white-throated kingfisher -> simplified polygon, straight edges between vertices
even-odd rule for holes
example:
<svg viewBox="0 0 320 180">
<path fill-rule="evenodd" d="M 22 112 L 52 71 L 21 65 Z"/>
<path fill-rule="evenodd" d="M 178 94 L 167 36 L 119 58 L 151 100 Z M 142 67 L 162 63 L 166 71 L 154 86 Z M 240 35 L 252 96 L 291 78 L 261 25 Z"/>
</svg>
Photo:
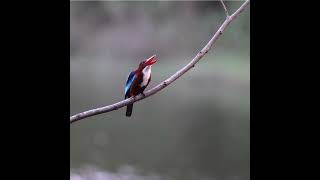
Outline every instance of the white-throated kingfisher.
<svg viewBox="0 0 320 180">
<path fill-rule="evenodd" d="M 149 58 L 145 60 L 140 63 L 138 68 L 130 73 L 126 83 L 125 90 L 125 99 L 132 97 L 134 97 L 140 94 L 144 95 L 143 93 L 145 89 L 148 85 L 151 79 L 151 66 L 157 61 L 156 56 L 157 55 L 154 55 Z M 128 105 L 127 104 L 126 114 L 127 118 L 131 116 L 133 107 L 133 103 Z"/>
</svg>

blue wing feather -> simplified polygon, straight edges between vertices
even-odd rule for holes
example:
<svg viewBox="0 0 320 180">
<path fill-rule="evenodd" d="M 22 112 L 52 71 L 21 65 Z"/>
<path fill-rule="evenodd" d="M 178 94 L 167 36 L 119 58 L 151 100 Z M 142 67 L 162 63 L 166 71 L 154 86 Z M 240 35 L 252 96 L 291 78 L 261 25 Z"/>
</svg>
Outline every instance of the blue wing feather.
<svg viewBox="0 0 320 180">
<path fill-rule="evenodd" d="M 133 70 L 129 75 L 129 76 L 126 83 L 125 90 L 125 94 L 127 97 L 127 94 L 131 86 L 133 81 L 135 78 L 135 73 Z"/>
</svg>

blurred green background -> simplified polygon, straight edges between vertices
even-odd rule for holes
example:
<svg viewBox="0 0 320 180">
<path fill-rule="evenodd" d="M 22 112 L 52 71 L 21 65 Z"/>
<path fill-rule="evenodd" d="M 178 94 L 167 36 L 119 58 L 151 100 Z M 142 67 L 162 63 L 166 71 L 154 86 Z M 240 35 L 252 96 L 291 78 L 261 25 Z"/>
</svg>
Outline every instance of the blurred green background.
<svg viewBox="0 0 320 180">
<path fill-rule="evenodd" d="M 194 180 L 200 179 L 213 180 L 250 180 L 250 44 L 250 6 L 227 28 L 213 48 L 196 66 L 179 79 L 162 91 L 142 101 L 135 103 L 132 118 L 125 118 L 125 108 L 93 117 L 75 123 L 70 126 L 70 179 L 75 180 L 151 179 Z M 114 103 L 124 98 L 124 86 L 129 72 L 137 68 L 140 61 L 154 54 L 158 55 L 158 62 L 152 67 L 152 79 L 147 90 L 164 80 L 188 63 L 209 40 L 225 19 L 225 13 L 219 1 L 185 2 L 156 1 L 152 2 L 108 2 L 104 1 L 88 2 L 70 1 L 70 104 L 70 115 L 86 110 Z M 240 1 L 226 1 L 225 3 L 231 14 L 244 2 Z"/>
</svg>

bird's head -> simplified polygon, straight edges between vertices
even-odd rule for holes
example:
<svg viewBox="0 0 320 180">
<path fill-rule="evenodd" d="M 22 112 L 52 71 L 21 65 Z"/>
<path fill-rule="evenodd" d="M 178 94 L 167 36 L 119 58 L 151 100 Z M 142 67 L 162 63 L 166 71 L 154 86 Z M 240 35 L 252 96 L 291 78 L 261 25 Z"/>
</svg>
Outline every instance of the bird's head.
<svg viewBox="0 0 320 180">
<path fill-rule="evenodd" d="M 156 55 L 154 55 L 149 58 L 143 61 L 139 64 L 139 68 L 142 69 L 143 69 L 148 66 L 152 66 L 155 62 L 156 63 L 157 60 Z"/>
</svg>

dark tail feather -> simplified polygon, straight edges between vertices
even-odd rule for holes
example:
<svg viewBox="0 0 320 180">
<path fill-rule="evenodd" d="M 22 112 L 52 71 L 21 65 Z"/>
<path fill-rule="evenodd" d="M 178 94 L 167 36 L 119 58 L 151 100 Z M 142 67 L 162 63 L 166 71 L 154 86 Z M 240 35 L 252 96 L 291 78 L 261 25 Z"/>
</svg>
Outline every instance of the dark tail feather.
<svg viewBox="0 0 320 180">
<path fill-rule="evenodd" d="M 130 117 L 132 113 L 133 105 L 134 104 L 129 104 L 131 105 L 127 105 L 126 114 L 127 117 Z"/>
</svg>

